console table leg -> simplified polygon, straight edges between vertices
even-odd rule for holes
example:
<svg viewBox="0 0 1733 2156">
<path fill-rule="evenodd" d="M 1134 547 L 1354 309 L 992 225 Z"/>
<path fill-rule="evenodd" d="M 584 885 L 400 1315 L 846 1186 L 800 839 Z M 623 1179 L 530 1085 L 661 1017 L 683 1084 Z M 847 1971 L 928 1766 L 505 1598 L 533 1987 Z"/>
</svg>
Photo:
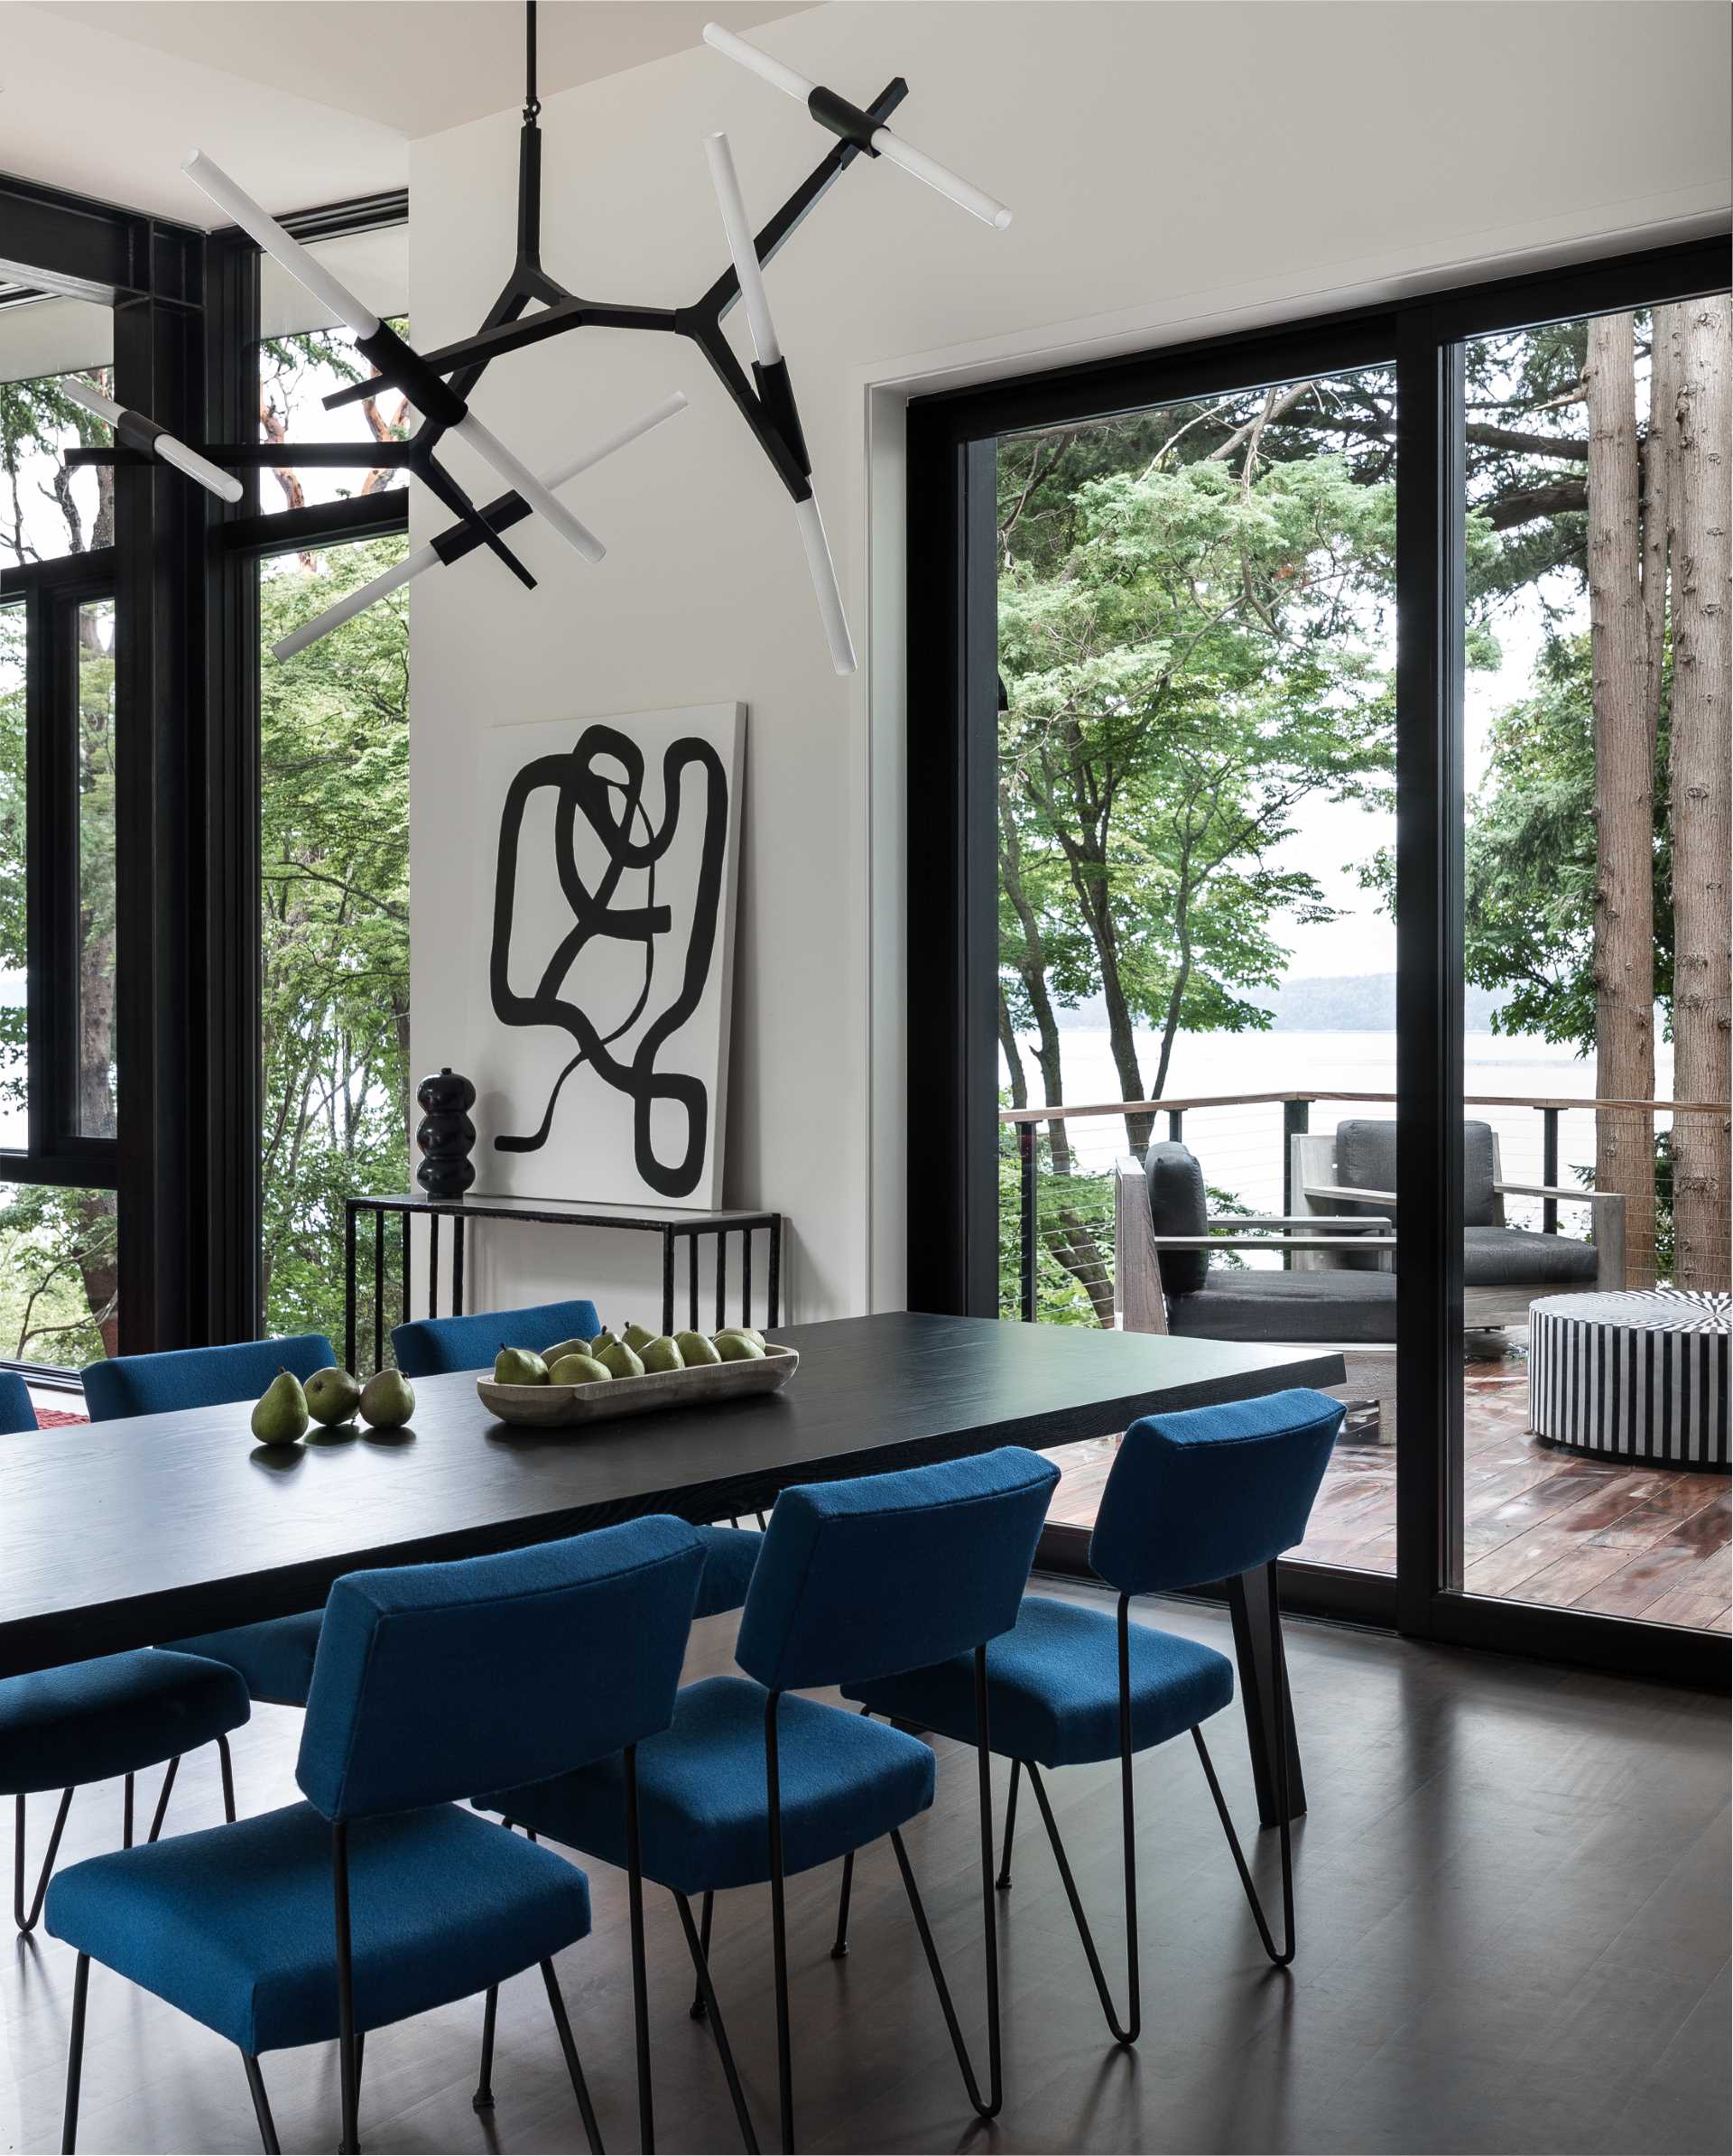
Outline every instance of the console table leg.
<svg viewBox="0 0 1733 2156">
<path fill-rule="evenodd" d="M 453 1242 L 451 1315 L 462 1315 L 464 1309 L 464 1287 L 465 1222 L 461 1215 L 453 1215 Z"/>
<path fill-rule="evenodd" d="M 385 1285 L 385 1218 L 383 1210 L 376 1210 L 374 1216 L 375 1224 L 373 1263 L 374 1296 L 374 1324 L 373 1369 L 376 1371 L 383 1367 L 383 1344 L 384 1337 L 383 1316 Z"/>
<path fill-rule="evenodd" d="M 402 1322 L 408 1323 L 412 1316 L 411 1290 L 412 1222 L 410 1213 L 406 1211 L 400 1215 L 401 1228 L 401 1273 Z"/>
<path fill-rule="evenodd" d="M 429 1214 L 429 1274 L 427 1315 L 430 1321 L 437 1317 L 440 1226 L 440 1216 L 436 1212 Z"/>
<path fill-rule="evenodd" d="M 780 1323 L 780 1271 L 782 1250 L 783 1217 L 778 1213 L 772 1221 L 769 1238 L 767 1291 L 767 1324 L 774 1329 Z"/>
<path fill-rule="evenodd" d="M 352 1202 L 345 1206 L 345 1276 L 346 1287 L 345 1367 L 353 1371 L 356 1358 L 357 1233 L 357 1209 Z"/>
<path fill-rule="evenodd" d="M 725 1296 L 726 1293 L 726 1230 L 721 1230 L 715 1234 L 715 1268 L 716 1331 L 721 1331 L 726 1324 Z"/>
<path fill-rule="evenodd" d="M 663 1233 L 663 1294 L 662 1331 L 664 1335 L 672 1334 L 673 1328 L 674 1276 L 674 1231 L 672 1227 L 664 1227 Z"/>
<path fill-rule="evenodd" d="M 750 1327 L 752 1321 L 752 1229 L 748 1227 L 742 1231 L 742 1322 Z"/>
</svg>

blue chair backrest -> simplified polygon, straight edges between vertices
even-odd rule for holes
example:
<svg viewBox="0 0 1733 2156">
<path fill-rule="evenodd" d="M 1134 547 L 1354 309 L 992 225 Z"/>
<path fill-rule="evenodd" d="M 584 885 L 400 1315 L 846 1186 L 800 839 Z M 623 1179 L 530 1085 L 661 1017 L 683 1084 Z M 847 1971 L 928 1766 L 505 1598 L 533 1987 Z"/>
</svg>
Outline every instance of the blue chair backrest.
<svg viewBox="0 0 1733 2156">
<path fill-rule="evenodd" d="M 335 1583 L 326 1605 L 296 1769 L 305 1796 L 330 1820 L 409 1810 L 568 1772 L 667 1728 L 672 1716 L 702 1561 L 702 1544 L 690 1525 L 668 1516 L 654 1516 L 570 1538 L 482 1558 L 350 1574 Z"/>
<path fill-rule="evenodd" d="M 88 1411 L 92 1422 L 208 1407 L 256 1399 L 285 1368 L 303 1380 L 318 1370 L 336 1364 L 331 1341 L 323 1334 L 308 1334 L 274 1339 L 113 1358 L 89 1365 L 81 1372 Z"/>
<path fill-rule="evenodd" d="M 922 1468 L 785 1489 L 779 1496 L 755 1565 L 737 1640 L 736 1660 L 764 1685 L 776 1690 L 872 1679 L 944 1661 L 1009 1630 L 1015 1624 L 1058 1470 L 1046 1459 L 1024 1448 L 1005 1447 L 975 1457 Z"/>
<path fill-rule="evenodd" d="M 1142 1418 L 1126 1431 L 1099 1504 L 1089 1554 L 1092 1570 L 1122 1592 L 1148 1593 L 1211 1583 L 1255 1569 L 1301 1542 L 1345 1411 L 1342 1405 L 1312 1389 L 1292 1389 L 1242 1402 Z"/>
<path fill-rule="evenodd" d="M 15 1372 L 0 1371 L 0 1434 L 12 1434 L 34 1430 L 40 1426 L 24 1380 Z"/>
<path fill-rule="evenodd" d="M 444 1373 L 491 1368 L 501 1347 L 524 1348 L 534 1352 L 572 1338 L 593 1339 L 602 1325 L 594 1303 L 582 1299 L 509 1310 L 406 1322 L 394 1328 L 391 1334 L 397 1367 L 411 1380 Z"/>
</svg>

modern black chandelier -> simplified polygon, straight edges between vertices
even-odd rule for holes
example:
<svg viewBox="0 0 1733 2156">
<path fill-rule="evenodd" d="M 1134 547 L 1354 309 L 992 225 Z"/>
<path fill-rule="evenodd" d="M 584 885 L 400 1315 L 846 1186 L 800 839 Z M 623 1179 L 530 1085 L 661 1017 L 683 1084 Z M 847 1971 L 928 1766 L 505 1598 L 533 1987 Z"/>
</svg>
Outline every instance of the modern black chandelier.
<svg viewBox="0 0 1733 2156">
<path fill-rule="evenodd" d="M 536 93 L 536 2 L 526 5 L 526 92 L 520 133 L 516 258 L 496 300 L 476 334 L 424 355 L 415 350 L 210 159 L 197 152 L 181 167 L 208 197 L 346 327 L 376 375 L 325 397 L 329 410 L 395 388 L 422 417 L 410 441 L 369 447 L 366 459 L 405 468 L 458 519 L 445 531 L 273 646 L 283 661 L 412 579 L 486 545 L 530 589 L 536 582 L 502 534 L 531 514 L 541 515 L 587 562 L 602 559 L 604 546 L 557 496 L 566 482 L 686 408 L 680 392 L 551 471 L 536 476 L 474 414 L 468 399 L 487 367 L 505 353 L 589 325 L 671 333 L 693 340 L 734 402 L 792 500 L 834 666 L 840 675 L 854 672 L 856 660 L 788 369 L 770 311 L 761 271 L 839 176 L 859 155 L 893 163 L 998 230 L 1010 223 L 1010 210 L 890 131 L 886 122 L 908 91 L 896 77 L 865 108 L 808 79 L 714 23 L 702 33 L 707 44 L 805 105 L 811 116 L 836 138 L 831 148 L 755 237 L 724 133 L 703 142 L 732 263 L 692 304 L 668 308 L 585 300 L 552 278 L 542 265 L 540 102 Z M 328 466 L 356 459 L 355 444 L 186 444 L 81 383 L 68 382 L 67 392 L 114 428 L 116 448 L 72 451 L 69 464 L 158 459 L 230 503 L 243 492 L 228 468 Z M 468 443 L 509 490 L 478 506 L 437 457 L 446 432 Z M 737 301 L 744 304 L 755 357 L 749 377 L 723 334 L 723 320 Z"/>
</svg>

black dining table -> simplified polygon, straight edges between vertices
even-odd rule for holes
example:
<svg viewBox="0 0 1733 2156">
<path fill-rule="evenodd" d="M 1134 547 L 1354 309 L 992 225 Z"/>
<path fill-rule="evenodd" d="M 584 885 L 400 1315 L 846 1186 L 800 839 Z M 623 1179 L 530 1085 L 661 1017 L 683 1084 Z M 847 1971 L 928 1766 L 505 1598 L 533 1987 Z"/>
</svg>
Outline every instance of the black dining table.
<svg viewBox="0 0 1733 2156">
<path fill-rule="evenodd" d="M 786 1485 L 954 1459 L 1010 1443 L 1042 1449 L 1115 1433 L 1141 1415 L 1345 1381 L 1340 1355 L 1328 1352 L 896 1312 L 779 1328 L 772 1337 L 801 1351 L 801 1367 L 781 1392 L 550 1432 L 503 1425 L 479 1400 L 473 1371 L 418 1380 L 412 1425 L 398 1432 L 321 1432 L 285 1448 L 254 1442 L 250 1401 L 0 1437 L 0 1677 L 320 1606 L 334 1580 L 359 1567 L 450 1559 L 520 1547 L 663 1510 L 702 1523 L 766 1509 Z M 1280 1671 L 1268 1667 L 1267 1630 L 1249 1601 L 1262 1575 L 1228 1585 L 1262 1812 L 1274 1812 L 1265 1722 Z"/>
</svg>

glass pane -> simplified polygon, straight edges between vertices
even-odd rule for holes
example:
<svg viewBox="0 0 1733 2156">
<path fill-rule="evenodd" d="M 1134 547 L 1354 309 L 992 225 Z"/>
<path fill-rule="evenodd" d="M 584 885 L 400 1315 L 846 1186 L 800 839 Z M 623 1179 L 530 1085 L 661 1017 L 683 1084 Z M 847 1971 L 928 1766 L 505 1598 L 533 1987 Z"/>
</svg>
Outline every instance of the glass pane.
<svg viewBox="0 0 1733 2156">
<path fill-rule="evenodd" d="M 1716 1447 L 1726 1461 L 1728 1256 L 1729 749 L 1726 446 L 1729 431 L 1729 303 L 1725 296 L 1513 332 L 1466 347 L 1468 506 L 1466 938 L 1468 1199 L 1462 1583 L 1470 1593 L 1726 1631 L 1733 1606 L 1728 1478 L 1706 1468 Z"/>
<path fill-rule="evenodd" d="M 78 608 L 78 811 L 79 881 L 78 1075 L 77 1129 L 81 1137 L 109 1138 L 116 1136 L 116 1061 L 115 607 L 111 599 L 86 601 Z"/>
<path fill-rule="evenodd" d="M 404 399 L 394 391 L 327 413 L 322 397 L 374 372 L 344 327 L 325 318 L 316 301 L 267 258 L 261 265 L 260 441 L 288 445 L 307 441 L 355 441 L 356 466 L 319 470 L 283 464 L 261 474 L 260 506 L 266 512 L 388 489 L 405 483 L 401 470 L 369 465 L 369 451 L 378 441 L 403 439 L 417 423 Z M 312 250 L 406 337 L 407 226 L 324 241 Z"/>
<path fill-rule="evenodd" d="M 1394 1118 L 1395 940 L 1389 906 L 1393 837 L 1395 371 L 1380 369 L 1241 393 L 999 441 L 1000 843 L 1003 1316 L 1281 1343 L 1367 1340 L 1349 1358 L 1351 1413 L 1302 1556 L 1365 1568 L 1394 1570 L 1395 1309 L 1392 1252 L 1363 1245 L 1363 1231 L 1314 1229 L 1328 1249 L 1283 1247 L 1270 1229 L 1256 1249 L 1165 1253 L 1125 1279 L 1116 1278 L 1116 1222 L 1134 1239 L 1291 1215 L 1371 1217 L 1376 1204 L 1306 1195 L 1334 1179 L 1334 1126 L 1354 1117 L 1385 1130 Z M 1116 1440 L 1066 1449 L 1054 1519 L 1089 1523 Z M 1148 1162 L 1154 1146 L 1173 1172 L 1201 1176 L 1199 1217 L 1142 1166 L 1116 1176 L 1116 1161 Z M 1323 1150 L 1294 1178 L 1296 1140 Z"/>
<path fill-rule="evenodd" d="M 0 1358 L 76 1369 L 116 1351 L 118 1304 L 115 1193 L 48 1185 L 0 1185 Z"/>
<path fill-rule="evenodd" d="M 23 1151 L 28 1145 L 27 1086 L 27 906 L 26 886 L 25 611 L 22 604 L 0 605 L 0 1148 Z"/>
<path fill-rule="evenodd" d="M 112 312 L 107 308 L 70 298 L 0 293 L 0 568 L 84 553 L 113 543 L 113 468 L 68 469 L 63 460 L 67 448 L 108 443 L 111 431 L 67 397 L 62 384 L 69 376 L 80 376 L 106 393 L 112 393 Z"/>
<path fill-rule="evenodd" d="M 264 1083 L 261 1259 L 264 1329 L 274 1334 L 318 1329 L 342 1339 L 342 1201 L 348 1193 L 405 1190 L 409 1174 L 408 588 L 361 614 L 283 665 L 268 655 L 272 643 L 402 558 L 409 542 L 399 536 L 305 558 L 285 555 L 261 569 L 262 1060 Z M 370 1302 L 357 1313 L 364 1337 L 373 1325 Z M 371 1266 L 362 1265 L 364 1292 L 370 1293 Z"/>
</svg>

